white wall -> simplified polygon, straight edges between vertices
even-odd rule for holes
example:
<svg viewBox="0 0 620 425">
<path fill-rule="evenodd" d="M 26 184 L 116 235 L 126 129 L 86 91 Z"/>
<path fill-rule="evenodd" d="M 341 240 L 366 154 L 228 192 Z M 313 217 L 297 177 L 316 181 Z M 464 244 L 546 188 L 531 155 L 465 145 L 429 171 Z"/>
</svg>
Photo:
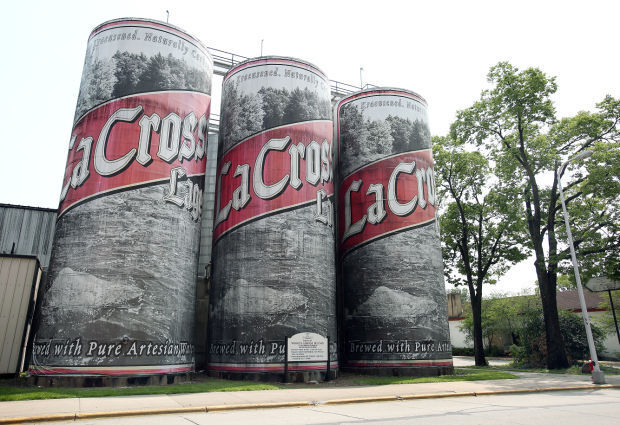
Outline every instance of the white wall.
<svg viewBox="0 0 620 425">
<path fill-rule="evenodd" d="M 22 372 L 22 360 L 25 350 L 25 344 L 28 338 L 29 327 L 32 317 L 31 301 L 34 304 L 41 272 L 37 258 L 2 256 L 0 260 L 0 374 L 12 374 Z"/>
<path fill-rule="evenodd" d="M 449 320 L 449 324 L 450 336 L 452 346 L 460 348 L 473 348 L 473 342 L 467 342 L 465 338 L 465 333 L 459 329 L 459 328 L 463 321 L 461 320 Z"/>
<path fill-rule="evenodd" d="M 620 345 L 618 342 L 618 337 L 615 332 L 607 335 L 603 343 L 605 348 L 604 354 L 608 357 L 615 357 L 616 359 L 620 359 Z M 593 312 L 589 312 L 592 322 L 596 324 L 601 322 L 603 315 L 608 314 L 608 312 L 597 311 Z M 581 315 L 580 311 L 579 313 L 574 313 Z"/>
<path fill-rule="evenodd" d="M 462 320 L 450 320 L 449 323 L 450 335 L 452 346 L 462 348 L 466 347 L 469 348 L 473 348 L 473 342 L 467 342 L 465 338 L 465 333 L 459 329 L 460 325 L 462 324 Z M 614 357 L 620 360 L 620 345 L 618 342 L 618 338 L 615 332 L 614 333 L 607 335 L 603 343 L 605 349 L 603 353 L 608 357 Z M 601 321 L 602 317 L 607 312 L 596 311 L 588 313 L 595 324 Z M 581 317 L 581 312 L 574 313 Z"/>
</svg>

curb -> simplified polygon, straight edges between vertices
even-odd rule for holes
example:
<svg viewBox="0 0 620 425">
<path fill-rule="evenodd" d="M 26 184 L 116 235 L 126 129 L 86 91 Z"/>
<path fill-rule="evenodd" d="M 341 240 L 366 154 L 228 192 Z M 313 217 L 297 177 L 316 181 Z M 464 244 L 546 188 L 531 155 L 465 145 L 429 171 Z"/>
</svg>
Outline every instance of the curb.
<svg viewBox="0 0 620 425">
<path fill-rule="evenodd" d="M 282 408 L 291 407 L 306 407 L 320 405 L 332 405 L 387 401 L 396 401 L 439 398 L 468 397 L 545 392 L 578 390 L 615 389 L 620 389 L 620 384 L 606 384 L 604 385 L 588 385 L 542 388 L 518 389 L 472 392 L 454 392 L 385 396 L 336 399 L 321 401 L 303 401 L 260 403 L 202 406 L 155 409 L 77 413 L 67 414 L 54 414 L 38 416 L 19 417 L 0 419 L 0 425 L 39 422 L 65 421 L 70 420 L 75 421 L 83 419 L 104 418 L 165 414 L 228 411 L 251 409 Z"/>
</svg>

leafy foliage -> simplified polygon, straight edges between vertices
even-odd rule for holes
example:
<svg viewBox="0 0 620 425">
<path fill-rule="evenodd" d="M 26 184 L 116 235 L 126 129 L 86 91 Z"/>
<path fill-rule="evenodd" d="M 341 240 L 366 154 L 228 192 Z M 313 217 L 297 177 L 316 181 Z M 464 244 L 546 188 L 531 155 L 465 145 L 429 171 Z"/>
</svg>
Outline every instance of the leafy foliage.
<svg viewBox="0 0 620 425">
<path fill-rule="evenodd" d="M 524 367 L 544 367 L 547 363 L 548 350 L 546 348 L 544 323 L 541 309 L 532 309 L 524 311 L 522 326 L 517 330 L 521 346 L 512 346 L 511 351 L 516 365 Z M 559 317 L 560 328 L 563 334 L 567 336 L 565 340 L 566 353 L 570 363 L 575 364 L 579 361 L 589 359 L 589 349 L 587 343 L 585 328 L 581 316 L 561 310 Z M 605 334 L 598 326 L 591 324 L 592 332 L 597 352 L 603 352 L 603 341 Z"/>
<path fill-rule="evenodd" d="M 487 279 L 488 283 L 496 283 L 495 278 L 506 272 L 509 266 L 526 258 L 528 252 L 522 245 L 525 241 L 520 232 L 524 224 L 521 208 L 508 201 L 516 195 L 493 176 L 494 170 L 491 166 L 489 160 L 478 151 L 467 151 L 465 146 L 448 138 L 435 137 L 434 142 L 434 156 L 438 173 L 438 190 L 444 206 L 441 219 L 442 240 L 447 280 L 456 286 L 469 284 L 469 274 L 472 281 Z"/>
<path fill-rule="evenodd" d="M 482 337 L 483 335 L 484 345 L 487 350 L 494 346 L 503 346 L 503 336 L 510 336 L 513 344 L 518 344 L 521 342 L 520 335 L 525 318 L 530 311 L 540 311 L 540 300 L 535 296 L 526 296 L 507 297 L 498 295 L 497 298 L 483 299 L 481 305 Z M 463 320 L 460 326 L 461 330 L 465 333 L 467 340 L 473 341 L 473 316 L 470 308 L 464 311 L 465 320 Z"/>
<path fill-rule="evenodd" d="M 565 275 L 558 275 L 557 280 L 557 287 L 558 291 L 562 291 L 571 290 L 577 289 L 576 282 L 574 278 L 574 275 L 569 275 L 563 274 Z"/>
<path fill-rule="evenodd" d="M 466 285 L 469 291 L 471 305 L 472 333 L 477 365 L 485 365 L 483 339 L 493 335 L 492 329 L 484 329 L 482 290 L 484 283 L 495 283 L 495 279 L 506 271 L 510 265 L 522 260 L 527 256 L 521 230 L 524 225 L 522 208 L 509 200 L 516 195 L 513 190 L 494 177 L 494 168 L 490 161 L 480 152 L 473 149 L 471 145 L 464 144 L 456 131 L 450 137 L 434 137 L 434 156 L 437 164 L 439 197 L 444 205 L 440 219 L 446 279 L 455 286 Z"/>
<path fill-rule="evenodd" d="M 567 368 L 568 363 L 563 344 L 556 304 L 557 277 L 559 272 L 569 273 L 569 248 L 563 242 L 566 238 L 560 210 L 559 191 L 559 180 L 562 176 L 575 244 L 586 278 L 599 273 L 612 274 L 617 272 L 620 247 L 619 209 L 620 197 L 620 101 L 609 96 L 597 105 L 598 112 L 581 112 L 574 117 L 557 120 L 551 98 L 558 88 L 554 78 L 546 76 L 540 69 L 531 68 L 521 71 L 507 62 L 502 62 L 491 68 L 488 77 L 491 88 L 482 92 L 481 98 L 470 107 L 457 113 L 457 119 L 451 128 L 451 138 L 474 144 L 484 151 L 496 165 L 495 174 L 514 194 L 505 201 L 522 206 L 527 224 L 521 228 L 536 258 L 535 265 L 544 315 L 548 368 Z M 566 169 L 560 169 L 562 163 L 587 149 L 593 150 L 592 159 L 586 163 L 587 174 L 583 172 L 583 164 L 570 163 Z"/>
</svg>

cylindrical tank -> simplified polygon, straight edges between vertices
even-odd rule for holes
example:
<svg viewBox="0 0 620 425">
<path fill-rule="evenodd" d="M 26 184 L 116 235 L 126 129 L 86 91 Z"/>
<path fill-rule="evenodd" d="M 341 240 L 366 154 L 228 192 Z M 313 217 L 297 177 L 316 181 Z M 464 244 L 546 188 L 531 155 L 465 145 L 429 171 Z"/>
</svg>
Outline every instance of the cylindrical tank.
<svg viewBox="0 0 620 425">
<path fill-rule="evenodd" d="M 182 30 L 167 23 L 131 18 L 108 21 L 95 28 L 89 38 L 63 183 L 52 255 L 30 369 L 34 375 L 95 375 L 108 376 L 169 374 L 191 371 L 194 367 L 193 333 L 195 285 L 204 175 L 206 160 L 205 151 L 213 66 L 212 59 L 202 43 Z"/>
<path fill-rule="evenodd" d="M 343 369 L 364 373 L 386 375 L 434 375 L 452 372 L 452 361 L 437 214 L 437 205 L 426 101 L 415 93 L 401 89 L 377 88 L 353 94 L 339 102 L 336 107 L 337 120 L 336 135 L 338 147 L 338 242 L 343 304 Z"/>
<path fill-rule="evenodd" d="M 213 264 L 208 331 L 209 349 L 208 371 L 211 375 L 236 378 L 281 377 L 285 367 L 285 338 L 301 332 L 311 332 L 330 339 L 330 355 L 332 376 L 337 366 L 334 235 L 333 230 L 333 175 L 332 152 L 333 125 L 331 118 L 330 88 L 325 76 L 317 67 L 302 60 L 280 57 L 263 57 L 243 62 L 229 71 L 223 80 L 214 228 Z M 325 373 L 326 362 L 298 362 L 287 365 L 293 379 L 314 379 Z"/>
</svg>

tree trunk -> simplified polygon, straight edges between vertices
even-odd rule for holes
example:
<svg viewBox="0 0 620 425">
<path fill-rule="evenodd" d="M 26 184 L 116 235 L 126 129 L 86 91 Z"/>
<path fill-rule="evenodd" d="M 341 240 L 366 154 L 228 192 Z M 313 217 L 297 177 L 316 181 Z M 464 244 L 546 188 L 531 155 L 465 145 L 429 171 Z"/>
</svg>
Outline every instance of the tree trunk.
<svg viewBox="0 0 620 425">
<path fill-rule="evenodd" d="M 537 263 L 537 272 L 541 297 L 545 327 L 547 354 L 547 369 L 559 369 L 568 368 L 569 364 L 562 335 L 560 330 L 556 294 L 556 283 L 554 277 L 549 277 L 546 270 L 540 270 Z"/>
<path fill-rule="evenodd" d="M 472 287 L 470 287 L 470 295 L 473 319 L 473 334 L 475 365 L 478 366 L 486 366 L 487 364 L 485 357 L 482 334 L 481 311 L 481 304 L 480 287 L 478 293 L 474 292 Z"/>
</svg>

